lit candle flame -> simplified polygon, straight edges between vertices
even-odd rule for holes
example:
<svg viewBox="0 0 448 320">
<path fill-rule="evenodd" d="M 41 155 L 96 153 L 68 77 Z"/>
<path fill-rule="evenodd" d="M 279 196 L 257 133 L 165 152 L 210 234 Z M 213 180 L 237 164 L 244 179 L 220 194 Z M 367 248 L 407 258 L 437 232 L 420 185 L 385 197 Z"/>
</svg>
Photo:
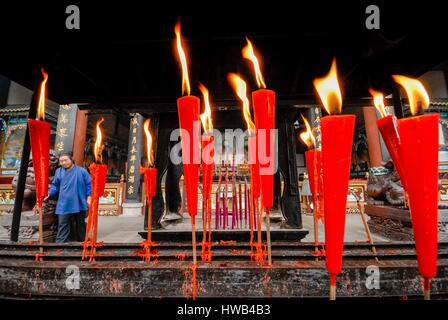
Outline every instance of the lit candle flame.
<svg viewBox="0 0 448 320">
<path fill-rule="evenodd" d="M 207 88 L 201 83 L 199 83 L 199 88 L 203 95 L 204 101 L 205 106 L 204 113 L 201 114 L 200 117 L 204 131 L 208 134 L 213 130 L 213 126 L 211 112 L 211 108 L 209 98 L 209 92 Z"/>
<path fill-rule="evenodd" d="M 243 57 L 251 61 L 253 65 L 254 70 L 256 77 L 257 83 L 259 88 L 266 88 L 266 87 L 262 73 L 261 74 L 259 63 L 252 44 L 250 40 L 246 37 L 247 42 L 247 46 L 243 48 L 242 53 Z"/>
<path fill-rule="evenodd" d="M 146 140 L 147 148 L 146 147 L 147 154 L 148 166 L 152 166 L 154 165 L 153 161 L 152 144 L 153 141 L 152 136 L 150 132 L 150 119 L 147 119 L 144 123 L 144 131 L 146 136 Z"/>
<path fill-rule="evenodd" d="M 44 120 L 45 118 L 45 108 L 46 88 L 46 84 L 48 79 L 48 75 L 42 67 L 41 71 L 44 78 L 41 84 L 40 88 L 40 92 L 38 105 L 37 118 L 38 119 Z"/>
<path fill-rule="evenodd" d="M 332 65 L 330 70 L 328 74 L 324 77 L 315 79 L 313 82 L 316 89 L 323 105 L 328 114 L 337 114 L 341 113 L 342 109 L 342 97 L 339 85 L 337 76 L 337 72 L 336 59 L 333 59 Z"/>
<path fill-rule="evenodd" d="M 255 125 L 252 120 L 249 107 L 249 101 L 247 97 L 247 86 L 245 81 L 241 77 L 234 73 L 228 73 L 228 79 L 237 95 L 243 103 L 243 112 L 249 134 L 255 133 Z"/>
<path fill-rule="evenodd" d="M 301 114 L 302 118 L 304 121 L 306 129 L 307 130 L 299 134 L 302 141 L 306 144 L 309 149 L 314 149 L 316 144 L 315 138 L 310 126 L 309 123 L 305 117 Z"/>
<path fill-rule="evenodd" d="M 373 89 L 369 89 L 369 93 L 372 95 L 375 108 L 380 112 L 382 118 L 387 116 L 386 108 L 385 110 L 384 98 L 382 93 L 374 90 Z"/>
<path fill-rule="evenodd" d="M 427 110 L 429 107 L 430 101 L 429 96 L 424 86 L 419 80 L 412 78 L 400 75 L 392 75 L 394 81 L 401 85 L 405 89 L 408 99 L 411 113 L 414 115 L 418 114 L 420 111 Z"/>
<path fill-rule="evenodd" d="M 185 52 L 182 46 L 181 28 L 180 23 L 179 21 L 175 26 L 176 42 L 178 55 L 181 63 L 182 73 L 182 95 L 186 93 L 188 95 L 190 95 L 190 84 L 188 70 L 187 60 Z"/>
<path fill-rule="evenodd" d="M 102 141 L 102 131 L 100 125 L 104 122 L 104 118 L 101 118 L 101 120 L 97 121 L 96 126 L 96 138 L 94 146 L 94 152 L 95 160 L 97 163 L 101 163 L 102 161 L 102 152 L 103 148 Z"/>
</svg>

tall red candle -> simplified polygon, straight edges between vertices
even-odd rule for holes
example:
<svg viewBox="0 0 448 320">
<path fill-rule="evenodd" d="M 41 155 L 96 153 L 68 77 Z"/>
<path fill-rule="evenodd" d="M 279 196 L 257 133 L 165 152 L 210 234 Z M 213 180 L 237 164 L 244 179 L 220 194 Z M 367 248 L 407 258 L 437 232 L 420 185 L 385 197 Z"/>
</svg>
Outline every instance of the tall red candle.
<svg viewBox="0 0 448 320">
<path fill-rule="evenodd" d="M 260 195 L 260 182 L 259 167 L 257 159 L 257 139 L 255 135 L 248 137 L 249 164 L 251 181 L 250 180 L 251 190 L 253 198 L 258 199 Z"/>
<path fill-rule="evenodd" d="M 142 242 L 140 245 L 143 246 L 144 250 L 142 253 L 138 251 L 138 254 L 142 256 L 144 261 L 149 262 L 151 261 L 152 252 L 151 249 L 152 246 L 156 245 L 156 243 L 152 242 L 152 218 L 153 214 L 152 207 L 152 200 L 156 193 L 157 172 L 157 168 L 150 167 L 146 168 L 140 167 L 140 172 L 144 177 L 146 187 L 145 194 L 147 200 L 148 208 L 147 233 L 147 240 Z"/>
<path fill-rule="evenodd" d="M 104 195 L 105 186 L 107 174 L 107 165 L 103 164 L 99 164 L 93 163 L 89 166 L 90 176 L 91 174 L 92 192 L 92 197 L 95 198 L 99 198 Z"/>
<path fill-rule="evenodd" d="M 430 279 L 436 275 L 437 271 L 438 209 L 438 138 L 439 114 L 426 114 L 400 119 L 398 123 L 398 128 L 401 141 L 400 151 L 409 199 L 411 218 L 414 234 L 419 272 L 424 276 L 424 292 L 425 300 L 430 300 Z M 429 108 L 430 102 L 427 91 L 419 80 L 399 75 L 393 75 L 394 80 L 405 89 L 408 99 L 411 113 L 415 115 Z"/>
<path fill-rule="evenodd" d="M 413 226 L 419 272 L 426 278 L 430 279 L 436 275 L 437 267 L 438 215 L 438 136 L 439 114 L 429 114 L 425 115 L 400 119 L 398 125 L 401 141 L 401 153 L 403 161 L 403 168 L 406 175 L 407 189 L 409 197 L 412 225 Z"/>
<path fill-rule="evenodd" d="M 312 199 L 315 210 L 316 217 L 322 219 L 324 218 L 321 206 L 318 203 L 322 197 L 322 183 L 321 174 L 322 170 L 321 151 L 316 149 L 305 151 L 306 165 L 308 173 L 310 186 L 312 194 Z M 317 176 L 314 174 L 317 173 Z"/>
<path fill-rule="evenodd" d="M 214 149 L 213 145 L 214 141 L 214 137 L 209 135 L 202 135 L 202 161 L 201 165 L 202 171 L 203 197 L 203 232 L 202 255 L 202 261 L 211 261 L 211 198 L 212 184 L 214 164 L 213 162 L 214 154 Z M 208 237 L 206 236 L 208 231 Z"/>
<path fill-rule="evenodd" d="M 91 177 L 92 193 L 92 199 L 89 208 L 89 215 L 86 230 L 86 234 L 83 246 L 82 259 L 83 261 L 88 253 L 90 256 L 90 261 L 93 261 L 96 252 L 96 248 L 98 245 L 97 241 L 98 223 L 98 214 L 99 198 L 104 195 L 107 173 L 107 165 L 103 164 L 98 164 L 94 162 L 89 167 Z M 102 134 L 100 124 L 104 121 L 103 117 L 96 125 L 96 139 L 94 147 L 95 160 L 101 163 L 102 157 L 101 158 L 102 149 Z M 90 246 L 90 253 L 87 252 Z"/>
<path fill-rule="evenodd" d="M 325 227 L 326 259 L 326 265 L 327 269 L 330 274 L 330 300 L 336 299 L 336 276 L 342 272 L 342 255 L 344 243 L 344 238 L 346 207 L 349 180 L 350 176 L 350 168 L 354 129 L 356 117 L 353 115 L 339 115 L 342 110 L 342 96 L 337 77 L 337 72 L 336 59 L 334 59 L 329 72 L 326 76 L 314 80 L 314 85 L 325 109 L 331 115 L 321 118 L 322 151 L 323 193 L 325 198 L 324 203 Z"/>
<path fill-rule="evenodd" d="M 355 120 L 355 115 L 334 115 L 332 116 L 326 116 L 321 119 L 322 145 L 323 192 L 325 199 L 324 203 L 325 225 L 326 261 L 327 269 L 334 280 L 335 275 L 340 274 L 342 269 L 342 255 L 344 240 L 345 221 L 347 196 L 350 173 L 350 168 Z"/>
<path fill-rule="evenodd" d="M 30 141 L 32 153 L 32 158 L 35 176 L 36 194 L 36 202 L 39 208 L 41 208 L 43 199 L 48 195 L 49 173 L 49 164 L 50 142 L 50 123 L 39 120 L 28 119 L 29 132 L 30 136 Z"/>
<path fill-rule="evenodd" d="M 29 134 L 31 147 L 33 164 L 35 176 L 36 196 L 36 203 L 39 208 L 42 208 L 43 200 L 48 194 L 49 172 L 50 135 L 50 124 L 44 121 L 45 117 L 46 85 L 48 79 L 48 75 L 43 68 L 41 70 L 43 78 L 40 88 L 37 111 L 37 120 L 32 119 L 28 119 Z M 42 229 L 41 222 L 41 216 L 40 219 L 40 229 Z M 42 233 L 43 229 L 39 231 Z"/>
<path fill-rule="evenodd" d="M 105 186 L 107 174 L 107 165 L 101 164 L 92 163 L 89 167 L 91 177 L 92 191 L 92 198 L 91 203 L 89 207 L 89 213 L 87 225 L 86 230 L 86 235 L 83 247 L 82 259 L 83 261 L 87 254 L 91 256 L 89 261 L 93 261 L 96 252 L 96 248 L 98 245 L 97 241 L 98 225 L 98 220 L 99 198 L 104 195 Z M 90 246 L 90 253 L 87 252 Z M 90 235 L 90 241 L 88 240 Z"/>
<path fill-rule="evenodd" d="M 185 96 L 177 99 L 179 122 L 181 130 L 182 157 L 183 161 L 184 175 L 186 184 L 187 200 L 187 206 L 189 215 L 194 218 L 197 213 L 198 189 L 198 149 L 200 125 L 199 118 L 199 98 L 192 96 Z"/>
<path fill-rule="evenodd" d="M 274 182 L 273 178 L 275 167 L 274 159 L 275 145 L 275 91 L 265 89 L 261 89 L 252 93 L 255 123 L 257 130 L 257 140 L 258 144 L 257 149 L 257 157 L 260 168 L 260 183 L 262 204 L 269 214 L 269 210 L 273 205 L 273 188 Z"/>
<path fill-rule="evenodd" d="M 385 143 L 390 155 L 400 177 L 403 186 L 406 190 L 405 173 L 403 167 L 404 166 L 403 161 L 400 157 L 400 145 L 401 145 L 399 133 L 398 128 L 397 118 L 391 114 L 377 120 L 377 125 Z"/>
<path fill-rule="evenodd" d="M 141 167 L 140 170 L 141 174 L 143 174 L 145 182 L 146 182 L 146 189 L 145 194 L 146 192 L 146 198 L 149 200 L 153 198 L 155 196 L 156 192 L 157 171 L 157 169 L 155 168 L 149 167 L 151 168 L 145 168 Z"/>
<path fill-rule="evenodd" d="M 202 160 L 201 164 L 203 175 L 203 191 L 205 198 L 209 198 L 211 194 L 212 181 L 213 177 L 214 164 L 213 160 L 214 156 L 214 149 L 213 145 L 214 141 L 214 137 L 210 135 L 203 135 L 201 140 L 202 144 Z"/>
</svg>

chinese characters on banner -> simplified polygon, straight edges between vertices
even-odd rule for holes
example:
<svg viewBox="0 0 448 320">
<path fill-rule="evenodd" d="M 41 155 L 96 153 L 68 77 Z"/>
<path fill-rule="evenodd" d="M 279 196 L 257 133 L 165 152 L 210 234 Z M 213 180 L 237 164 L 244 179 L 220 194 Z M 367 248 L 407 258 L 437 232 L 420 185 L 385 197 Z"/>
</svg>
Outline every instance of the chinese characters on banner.
<svg viewBox="0 0 448 320">
<path fill-rule="evenodd" d="M 139 167 L 141 162 L 142 154 L 142 130 L 143 118 L 140 114 L 136 113 L 131 115 L 128 150 L 127 167 L 126 199 L 126 202 L 140 202 L 139 190 L 140 182 L 140 176 Z"/>
<path fill-rule="evenodd" d="M 73 145 L 74 141 L 75 131 L 77 112 L 78 109 L 76 104 L 71 104 L 67 105 L 60 105 L 57 125 L 56 132 L 55 146 L 54 148 L 57 153 L 73 151 Z"/>
</svg>

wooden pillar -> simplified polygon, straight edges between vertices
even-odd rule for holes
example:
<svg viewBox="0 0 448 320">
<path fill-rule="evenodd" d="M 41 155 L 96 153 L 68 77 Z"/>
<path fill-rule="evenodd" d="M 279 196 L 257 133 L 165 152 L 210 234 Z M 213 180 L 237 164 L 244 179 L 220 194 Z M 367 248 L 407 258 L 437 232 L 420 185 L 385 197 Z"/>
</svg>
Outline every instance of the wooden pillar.
<svg viewBox="0 0 448 320">
<path fill-rule="evenodd" d="M 377 120 L 376 109 L 373 107 L 363 107 L 363 112 L 365 124 L 366 132 L 368 143 L 368 148 L 370 163 L 370 167 L 377 167 L 382 165 L 382 156 L 379 132 L 376 122 Z"/>
</svg>

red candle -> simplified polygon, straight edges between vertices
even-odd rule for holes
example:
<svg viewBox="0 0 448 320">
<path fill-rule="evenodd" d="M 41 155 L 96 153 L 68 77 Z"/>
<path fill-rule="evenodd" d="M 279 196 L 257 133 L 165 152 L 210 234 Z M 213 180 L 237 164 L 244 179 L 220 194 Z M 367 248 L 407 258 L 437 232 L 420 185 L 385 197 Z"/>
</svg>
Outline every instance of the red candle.
<svg viewBox="0 0 448 320">
<path fill-rule="evenodd" d="M 203 135 L 201 140 L 202 144 L 202 161 L 201 165 L 203 174 L 203 192 L 207 200 L 210 197 L 211 193 L 214 165 L 214 147 L 213 145 L 214 141 L 214 137 L 210 135 Z"/>
<path fill-rule="evenodd" d="M 146 186 L 146 197 L 149 201 L 150 200 L 155 196 L 156 192 L 157 171 L 157 169 L 155 168 L 146 168 L 140 167 L 140 171 L 144 176 L 144 178 Z"/>
<path fill-rule="evenodd" d="M 398 126 L 401 143 L 400 149 L 404 173 L 406 177 L 406 187 L 409 199 L 411 218 L 414 234 L 419 272 L 423 275 L 425 299 L 430 300 L 430 279 L 436 275 L 437 271 L 438 209 L 438 136 L 439 114 L 427 114 L 398 120 Z M 394 80 L 404 88 L 407 94 L 411 113 L 415 115 L 429 107 L 429 97 L 423 85 L 419 80 L 397 75 L 393 75 Z"/>
<path fill-rule="evenodd" d="M 377 120 L 377 124 L 390 155 L 400 177 L 403 187 L 406 188 L 405 179 L 405 174 L 403 168 L 403 163 L 400 157 L 400 138 L 398 129 L 397 118 L 391 114 Z"/>
<path fill-rule="evenodd" d="M 98 212 L 99 198 L 104 195 L 107 173 L 107 165 L 103 164 L 98 164 L 94 162 L 89 167 L 91 177 L 92 193 L 92 199 L 89 208 L 89 213 L 82 255 L 82 261 L 86 256 L 90 246 L 90 261 L 93 261 L 96 251 L 96 247 L 98 246 L 97 239 Z M 100 126 L 104 120 L 103 118 L 96 123 L 96 140 L 94 146 L 95 161 L 101 162 L 102 158 L 101 154 L 102 152 L 102 134 Z M 90 243 L 89 240 L 89 235 L 90 237 Z"/>
<path fill-rule="evenodd" d="M 314 150 L 309 150 L 305 152 L 306 163 L 309 179 L 310 186 L 312 194 L 313 205 L 315 209 L 315 213 L 317 218 L 323 219 L 324 218 L 321 206 L 317 203 L 319 202 L 322 196 L 322 183 L 321 176 L 322 170 L 321 155 L 321 151 L 316 149 L 312 149 Z M 317 176 L 314 174 L 317 173 Z"/>
<path fill-rule="evenodd" d="M 148 205 L 148 211 L 147 240 L 141 243 L 144 249 L 143 253 L 139 253 L 143 258 L 145 262 L 150 262 L 151 258 L 151 247 L 157 244 L 152 242 L 152 214 L 153 216 L 152 207 L 152 200 L 156 193 L 157 169 L 152 167 L 146 168 L 140 167 L 140 173 L 144 176 L 144 180 L 146 185 L 146 197 Z"/>
<path fill-rule="evenodd" d="M 33 164 L 35 176 L 36 196 L 36 202 L 39 209 L 41 209 L 43 200 L 48 194 L 49 172 L 50 135 L 50 124 L 44 121 L 45 117 L 46 84 L 48 80 L 48 75 L 42 67 L 41 71 L 43 76 L 43 80 L 40 86 L 37 115 L 37 119 L 42 119 L 38 120 L 28 119 L 28 123 Z M 42 229 L 41 222 L 41 217 L 40 220 L 40 229 Z M 39 231 L 42 233 L 43 229 Z"/>
<path fill-rule="evenodd" d="M 214 164 L 213 165 L 214 151 L 213 143 L 214 141 L 214 137 L 209 135 L 202 135 L 202 161 L 201 165 L 202 169 L 203 198 L 203 231 L 202 254 L 202 261 L 211 261 L 211 199 L 212 184 Z M 207 240 L 207 231 L 208 233 L 208 240 Z"/>
<path fill-rule="evenodd" d="M 350 174 L 350 168 L 354 129 L 356 117 L 353 115 L 336 115 L 342 112 L 342 95 L 339 86 L 337 75 L 336 59 L 334 59 L 330 70 L 326 76 L 314 80 L 314 85 L 325 109 L 331 115 L 321 118 L 322 151 L 323 193 L 325 199 L 324 204 L 325 226 L 326 260 L 327 269 L 330 274 L 330 300 L 336 299 L 336 276 L 342 272 L 342 256 L 344 241 L 344 235 L 347 197 Z"/>
<path fill-rule="evenodd" d="M 104 195 L 104 191 L 105 187 L 107 172 L 107 165 L 101 164 L 92 163 L 89 167 L 91 177 L 92 191 L 92 198 L 91 203 L 89 207 L 89 213 L 87 225 L 86 230 L 86 236 L 84 242 L 82 257 L 83 261 L 87 254 L 91 256 L 89 261 L 93 261 L 96 252 L 96 248 L 98 245 L 97 241 L 98 223 L 98 216 L 99 198 Z M 89 246 L 90 248 L 90 253 L 87 253 Z M 90 236 L 90 242 L 89 239 L 89 234 Z"/>
<path fill-rule="evenodd" d="M 269 210 L 273 205 L 273 178 L 275 166 L 274 162 L 275 128 L 275 91 L 265 89 L 261 89 L 252 93 L 255 123 L 257 130 L 257 138 L 258 144 L 257 155 L 258 163 L 260 167 L 260 185 L 262 204 L 269 215 Z"/>
<path fill-rule="evenodd" d="M 184 175 L 186 184 L 187 200 L 188 213 L 192 218 L 194 223 L 194 218 L 197 213 L 198 187 L 198 153 L 199 131 L 200 128 L 199 123 L 199 98 L 192 96 L 185 96 L 177 99 L 179 122 L 181 130 L 182 157 L 183 161 Z"/>
<path fill-rule="evenodd" d="M 355 120 L 355 115 L 335 115 L 333 116 L 326 116 L 321 119 L 322 145 L 323 192 L 325 199 L 324 203 L 325 223 L 326 263 L 327 269 L 334 280 L 336 275 L 340 274 L 342 269 L 342 255 L 344 240 L 344 236 L 347 196 L 350 173 L 350 168 Z"/>
<path fill-rule="evenodd" d="M 410 205 L 411 217 L 415 240 L 419 272 L 426 278 L 430 279 L 436 275 L 437 268 L 438 214 L 438 136 L 439 114 L 429 114 L 425 115 L 401 119 L 398 126 L 401 140 L 401 153 L 403 161 L 403 168 L 406 175 L 407 187 Z"/>
<path fill-rule="evenodd" d="M 35 176 L 36 194 L 36 202 L 39 208 L 41 208 L 43 199 L 48 195 L 49 173 L 50 134 L 50 123 L 39 120 L 28 119 L 29 132 L 30 136 L 30 141 L 32 153 L 32 158 Z"/>
<path fill-rule="evenodd" d="M 95 198 L 99 198 L 104 195 L 105 186 L 107 174 L 107 165 L 103 164 L 99 164 L 93 163 L 89 166 L 90 176 L 91 174 L 92 192 L 92 197 Z"/>
<path fill-rule="evenodd" d="M 248 137 L 249 162 L 250 173 L 251 181 L 250 180 L 251 190 L 253 198 L 258 199 L 260 195 L 260 182 L 259 167 L 256 154 L 257 154 L 257 140 L 255 135 Z"/>
</svg>

